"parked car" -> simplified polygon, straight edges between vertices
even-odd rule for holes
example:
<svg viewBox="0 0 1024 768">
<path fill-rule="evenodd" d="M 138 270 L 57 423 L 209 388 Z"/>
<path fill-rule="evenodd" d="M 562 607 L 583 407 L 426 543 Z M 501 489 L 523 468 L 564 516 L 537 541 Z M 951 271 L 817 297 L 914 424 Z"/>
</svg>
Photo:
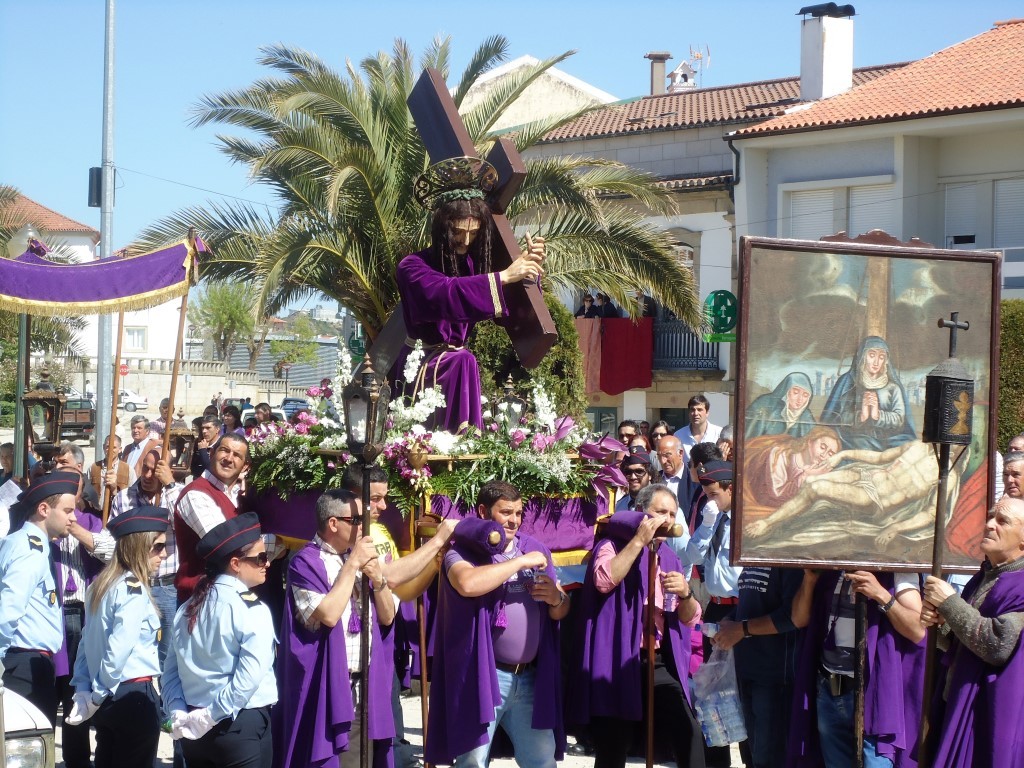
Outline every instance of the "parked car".
<svg viewBox="0 0 1024 768">
<path fill-rule="evenodd" d="M 26 699 L 10 689 L 5 689 L 3 695 L 3 721 L 0 736 L 3 740 L 5 756 L 4 766 L 31 766 L 41 768 L 53 768 L 55 761 L 54 729 L 45 715 Z"/>
<path fill-rule="evenodd" d="M 148 408 L 148 399 L 128 389 L 122 389 L 119 396 L 118 407 L 128 412 L 133 412 L 137 410 L 144 410 Z"/>
<path fill-rule="evenodd" d="M 301 410 L 310 410 L 311 406 L 309 402 L 303 398 L 284 398 L 279 407 L 285 414 L 289 421 L 295 413 Z"/>
<path fill-rule="evenodd" d="M 90 399 L 69 399 L 65 403 L 63 423 L 61 433 L 62 438 L 90 438 L 95 430 L 96 417 L 95 402 Z"/>
<path fill-rule="evenodd" d="M 271 410 L 272 415 L 275 421 L 282 424 L 288 421 L 288 416 L 280 407 L 272 407 Z M 255 409 L 251 404 L 241 411 L 241 422 L 244 426 L 247 419 L 255 418 Z"/>
</svg>

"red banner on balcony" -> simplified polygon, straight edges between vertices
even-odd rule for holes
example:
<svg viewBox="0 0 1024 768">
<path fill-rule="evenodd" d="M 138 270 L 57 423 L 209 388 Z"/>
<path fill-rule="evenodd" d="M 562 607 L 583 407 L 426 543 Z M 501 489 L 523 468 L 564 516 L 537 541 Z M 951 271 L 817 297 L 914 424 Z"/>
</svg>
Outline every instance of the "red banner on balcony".
<svg viewBox="0 0 1024 768">
<path fill-rule="evenodd" d="M 644 389 L 652 385 L 653 349 L 653 318 L 642 318 L 633 321 L 627 318 L 591 319 L 577 318 L 575 322 L 584 359 L 584 376 L 585 390 L 588 395 L 600 392 L 610 395 L 616 395 L 631 389 Z"/>
</svg>

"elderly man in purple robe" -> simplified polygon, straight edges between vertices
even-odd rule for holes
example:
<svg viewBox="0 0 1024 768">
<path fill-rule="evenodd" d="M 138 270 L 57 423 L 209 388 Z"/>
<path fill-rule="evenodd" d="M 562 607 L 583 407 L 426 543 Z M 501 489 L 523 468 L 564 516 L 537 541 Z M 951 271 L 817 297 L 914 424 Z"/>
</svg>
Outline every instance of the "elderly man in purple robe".
<svg viewBox="0 0 1024 768">
<path fill-rule="evenodd" d="M 1019 650 L 1021 632 L 1024 627 L 1024 500 L 1004 496 L 989 513 L 981 546 L 985 559 L 980 572 L 971 579 L 960 598 L 950 584 L 928 576 L 924 591 L 923 623 L 940 628 L 939 644 L 947 650 L 944 660 L 945 680 L 940 676 L 936 688 L 931 731 L 935 738 L 927 753 L 934 756 L 931 765 L 953 768 L 1007 768 L 1024 764 L 1020 746 L 1024 741 L 1024 721 L 1019 714 L 1024 681 L 1024 654 Z"/>
<path fill-rule="evenodd" d="M 426 428 L 459 432 L 470 426 L 482 429 L 481 388 L 477 360 L 464 344 L 474 325 L 482 320 L 505 317 L 510 313 L 502 286 L 515 282 L 540 280 L 545 251 L 543 238 L 527 238 L 528 247 L 504 270 L 492 271 L 491 259 L 492 241 L 495 235 L 491 209 L 483 197 L 497 182 L 497 172 L 488 162 L 476 158 L 460 157 L 443 161 L 429 168 L 416 182 L 416 199 L 433 212 L 430 248 L 407 256 L 398 265 L 396 276 L 408 336 L 407 343 L 390 374 L 391 381 L 404 379 L 405 362 L 416 339 L 422 342 L 425 354 L 413 381 L 405 381 L 406 394 L 411 396 L 426 388 L 437 387 L 445 397 L 446 405 L 427 420 Z"/>
<path fill-rule="evenodd" d="M 919 575 L 861 571 L 832 571 L 821 573 L 805 569 L 803 584 L 793 603 L 794 624 L 801 625 L 807 616 L 794 683 L 794 707 L 791 723 L 787 766 L 845 768 L 855 763 L 854 694 L 855 632 L 855 597 L 861 593 L 867 600 L 867 613 L 863 764 L 868 768 L 914 768 L 919 732 L 925 655 L 923 627 L 920 620 L 922 602 Z"/>
<path fill-rule="evenodd" d="M 390 702 L 394 669 L 392 628 L 397 602 L 389 589 L 372 537 L 361 537 L 362 505 L 358 497 L 347 490 L 337 489 L 325 492 L 317 502 L 318 531 L 311 542 L 296 554 L 288 568 L 286 606 L 279 666 L 281 701 L 274 711 L 275 729 L 275 766 L 286 768 L 305 766 L 354 768 L 359 765 L 360 707 L 368 706 L 368 734 L 374 768 L 385 768 L 392 764 L 391 751 L 394 728 Z M 363 620 L 371 621 L 369 670 L 360 669 L 360 636 Z M 362 574 L 369 576 L 374 597 L 370 602 L 371 617 L 360 616 L 359 592 Z M 358 702 L 358 678 L 367 673 L 367 702 Z"/>
<path fill-rule="evenodd" d="M 566 722 L 575 725 L 589 725 L 596 750 L 595 768 L 623 768 L 638 724 L 646 723 L 647 655 L 654 655 L 654 733 L 657 745 L 670 749 L 679 767 L 704 768 L 705 760 L 701 730 L 689 700 L 688 674 L 691 651 L 691 630 L 701 619 L 701 609 L 687 582 L 683 564 L 657 533 L 662 526 L 674 524 L 678 504 L 673 491 L 665 484 L 651 484 L 638 492 L 635 511 L 618 511 L 600 528 L 579 598 L 580 622 L 577 626 L 575 668 L 570 671 L 569 690 L 573 691 Z M 647 583 L 652 542 L 656 544 L 658 571 L 654 586 Z M 653 598 L 654 637 L 644 637 L 645 616 Z"/>
<path fill-rule="evenodd" d="M 490 481 L 481 488 L 477 501 L 479 520 L 468 518 L 460 522 L 453 535 L 453 546 L 444 558 L 439 586 L 436 638 L 425 760 L 437 764 L 453 764 L 459 768 L 485 768 L 496 728 L 500 724 L 512 740 L 517 764 L 525 768 L 553 768 L 563 753 L 559 643 L 559 621 L 569 613 L 569 599 L 558 583 L 547 547 L 520 531 L 524 503 L 517 489 L 503 481 Z"/>
</svg>

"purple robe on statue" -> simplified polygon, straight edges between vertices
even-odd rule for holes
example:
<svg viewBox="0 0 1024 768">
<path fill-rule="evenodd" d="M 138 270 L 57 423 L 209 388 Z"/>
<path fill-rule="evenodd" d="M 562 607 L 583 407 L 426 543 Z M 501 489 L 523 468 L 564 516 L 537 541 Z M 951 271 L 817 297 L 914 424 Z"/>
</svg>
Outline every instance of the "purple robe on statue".
<svg viewBox="0 0 1024 768">
<path fill-rule="evenodd" d="M 354 712 L 345 639 L 346 626 L 340 622 L 333 628 L 322 626 L 316 630 L 307 629 L 295 611 L 292 587 L 327 594 L 331 587 L 317 544 L 310 542 L 294 558 L 288 568 L 285 620 L 278 666 L 280 701 L 274 708 L 274 764 L 280 768 L 306 767 L 331 768 L 340 764 L 339 755 L 343 750 L 360 748 L 349 744 L 349 732 Z M 367 684 L 368 714 L 368 733 L 373 745 L 372 768 L 393 768 L 392 739 L 395 733 L 391 704 L 391 688 L 394 674 L 393 635 L 389 626 L 382 635 L 371 599 L 371 658 Z"/>
<path fill-rule="evenodd" d="M 424 762 L 449 765 L 459 756 L 487 742 L 487 726 L 494 720 L 496 707 L 501 703 L 492 639 L 497 602 L 502 593 L 500 588 L 478 598 L 464 598 L 444 577 L 439 579 L 438 620 L 435 624 L 435 652 L 431 677 L 427 743 L 424 752 Z M 556 759 L 562 759 L 566 740 L 562 723 L 562 703 L 558 624 L 544 612 L 537 660 L 532 727 L 539 730 L 554 730 L 556 743 Z M 544 554 L 548 562 L 546 573 L 551 579 L 556 580 L 550 552 L 541 544 L 528 535 L 517 535 L 522 554 L 538 551 Z M 453 548 L 467 561 L 474 565 L 487 565 L 500 559 L 482 557 L 476 548 L 454 544 Z"/>
<path fill-rule="evenodd" d="M 405 382 L 406 395 L 436 385 L 445 396 L 447 406 L 425 422 L 426 430 L 439 429 L 454 433 L 471 426 L 482 428 L 479 369 L 475 357 L 465 346 L 466 339 L 476 322 L 507 316 L 508 312 L 497 272 L 477 275 L 471 257 L 467 256 L 461 266 L 465 277 L 447 277 L 433 262 L 433 252 L 428 249 L 405 257 L 398 266 L 396 276 L 406 328 L 410 339 L 423 341 L 424 358 L 416 381 Z M 404 365 L 411 349 L 410 344 L 400 354 L 389 375 L 392 381 L 404 380 Z"/>
<path fill-rule="evenodd" d="M 925 659 L 925 641 L 916 644 L 902 636 L 883 615 L 875 601 L 867 600 L 867 614 L 864 729 L 866 736 L 876 737 L 878 753 L 891 760 L 896 768 L 915 768 L 920 725 Z M 815 588 L 809 624 L 802 634 L 794 685 L 794 698 L 787 763 L 792 768 L 817 768 L 824 765 L 820 751 L 816 714 L 817 679 L 821 653 L 826 637 L 833 598 L 840 571 L 821 574 Z M 892 594 L 895 588 L 892 573 L 877 573 L 878 582 Z"/>
<path fill-rule="evenodd" d="M 635 721 L 643 720 L 642 684 L 645 672 L 640 653 L 643 635 L 643 607 L 648 588 L 649 551 L 645 548 L 621 583 L 608 593 L 599 592 L 594 583 L 594 561 L 589 562 L 583 586 L 579 592 L 579 619 L 575 645 L 577 652 L 569 677 L 568 690 L 573 693 L 567 705 L 567 722 L 576 725 L 588 724 L 593 716 Z M 688 701 L 691 697 L 687 680 L 691 650 L 691 631 L 672 610 L 664 614 L 664 629 L 669 641 L 676 672 Z M 658 551 L 660 570 L 666 572 L 684 572 L 681 562 L 668 546 L 662 542 Z M 614 514 L 611 525 L 625 524 L 633 534 L 644 513 L 625 511 Z M 617 553 L 627 544 L 622 535 L 610 535 L 595 542 L 595 551 L 603 540 L 609 540 Z"/>
<path fill-rule="evenodd" d="M 936 688 L 937 709 L 931 722 L 941 724 L 937 731 L 938 745 L 932 752 L 935 756 L 931 764 L 948 768 L 1012 768 L 1024 765 L 1024 720 L 1021 716 L 1020 707 L 1024 689 L 1024 657 L 1019 644 L 1005 667 L 998 668 L 985 662 L 954 639 L 952 646 L 943 659 L 943 665 L 949 668 L 945 676 L 940 672 Z M 1024 570 L 1002 573 L 983 599 L 979 609 L 982 616 L 990 618 L 1013 612 L 1024 612 Z M 966 586 L 962 597 L 969 599 L 979 586 L 983 574 L 977 574 Z M 946 678 L 950 683 L 948 701 L 941 702 Z"/>
</svg>

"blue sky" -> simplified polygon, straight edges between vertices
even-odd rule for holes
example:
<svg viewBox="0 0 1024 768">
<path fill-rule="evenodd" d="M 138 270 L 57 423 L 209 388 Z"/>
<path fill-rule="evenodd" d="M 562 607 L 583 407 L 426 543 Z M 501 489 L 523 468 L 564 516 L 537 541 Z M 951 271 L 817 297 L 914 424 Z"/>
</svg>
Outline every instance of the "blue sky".
<svg viewBox="0 0 1024 768">
<path fill-rule="evenodd" d="M 799 2 L 740 0 L 697 3 L 523 0 L 507 3 L 287 0 L 118 0 L 116 15 L 115 163 L 119 171 L 113 242 L 123 246 L 148 224 L 179 209 L 228 195 L 273 204 L 265 190 L 249 184 L 243 169 L 231 166 L 215 147 L 216 127 L 189 127 L 188 112 L 202 95 L 245 86 L 269 72 L 256 63 L 259 46 L 279 42 L 311 50 L 337 68 L 391 46 L 395 37 L 405 38 L 416 52 L 424 49 L 436 34 L 452 36 L 454 71 L 459 72 L 478 43 L 493 33 L 509 37 L 511 58 L 528 53 L 541 58 L 573 48 L 579 51 L 560 68 L 620 98 L 643 95 L 649 88 L 648 50 L 670 50 L 674 55 L 670 68 L 687 55 L 690 46 L 710 47 L 711 63 L 702 85 L 723 85 L 799 74 Z M 15 186 L 39 202 L 98 229 L 100 211 L 86 206 L 87 168 L 100 165 L 105 0 L 0 0 L 0 25 L 6 42 L 0 49 L 0 86 L 6 117 L 0 124 L 0 182 Z M 957 0 L 855 0 L 855 66 L 916 59 L 989 29 L 994 21 L 1021 15 L 1019 3 L 1002 0 L 968 3 Z"/>
</svg>

